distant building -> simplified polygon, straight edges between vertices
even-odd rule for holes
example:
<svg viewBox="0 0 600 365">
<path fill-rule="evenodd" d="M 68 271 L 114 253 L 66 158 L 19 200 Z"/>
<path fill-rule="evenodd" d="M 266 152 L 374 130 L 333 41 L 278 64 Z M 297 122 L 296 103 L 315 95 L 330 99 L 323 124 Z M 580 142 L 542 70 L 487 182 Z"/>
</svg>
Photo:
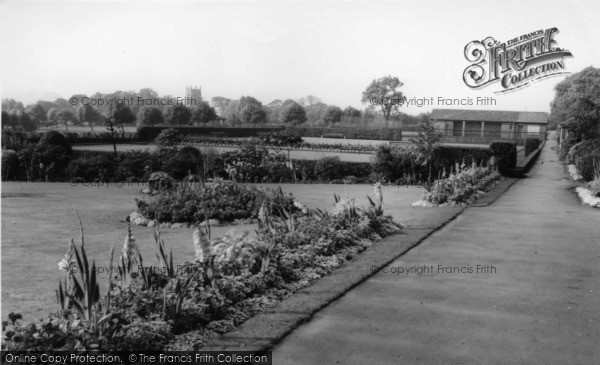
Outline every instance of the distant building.
<svg viewBox="0 0 600 365">
<path fill-rule="evenodd" d="M 547 113 L 541 112 L 509 111 L 452 109 L 434 109 L 431 114 L 430 119 L 435 122 L 436 126 L 443 131 L 446 137 L 443 141 L 451 143 L 488 143 L 492 140 L 499 139 L 514 139 L 521 145 L 523 138 L 534 137 L 544 139 L 547 131 L 548 117 Z"/>
<path fill-rule="evenodd" d="M 202 101 L 202 95 L 201 88 L 196 86 L 186 86 L 186 98 L 184 104 L 189 107 L 199 105 L 200 101 Z"/>
</svg>

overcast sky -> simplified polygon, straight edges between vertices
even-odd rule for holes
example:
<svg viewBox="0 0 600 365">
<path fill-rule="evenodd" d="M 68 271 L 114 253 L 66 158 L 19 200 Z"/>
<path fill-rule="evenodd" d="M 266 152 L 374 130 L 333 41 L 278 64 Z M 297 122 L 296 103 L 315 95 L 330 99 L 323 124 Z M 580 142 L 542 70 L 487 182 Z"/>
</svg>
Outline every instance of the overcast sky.
<svg viewBox="0 0 600 365">
<path fill-rule="evenodd" d="M 565 59 L 567 71 L 576 72 L 590 65 L 600 67 L 600 29 L 597 18 L 600 8 L 599 1 L 415 1 L 390 2 L 361 1 L 299 2 L 246 1 L 242 2 L 129 2 L 53 2 L 7 1 L 0 4 L 1 89 L 3 97 L 52 91 L 67 99 L 70 95 L 152 88 L 162 95 L 185 96 L 185 85 L 201 85 L 204 97 L 223 96 L 236 99 L 243 95 L 254 96 L 266 104 L 275 99 L 299 98 L 311 94 L 330 104 L 363 108 L 361 93 L 372 79 L 387 75 L 397 76 L 405 84 L 402 89 L 407 97 L 432 97 L 436 98 L 495 97 L 498 105 L 489 108 L 507 110 L 549 111 L 554 85 L 565 77 L 549 78 L 507 95 L 492 93 L 501 89 L 498 84 L 478 90 L 470 90 L 462 81 L 462 73 L 469 64 L 462 53 L 467 42 L 491 36 L 502 42 L 535 30 L 556 27 L 560 30 L 555 38 L 559 46 L 572 52 L 574 57 Z M 405 107 L 403 111 L 415 114 L 432 108 Z"/>
</svg>

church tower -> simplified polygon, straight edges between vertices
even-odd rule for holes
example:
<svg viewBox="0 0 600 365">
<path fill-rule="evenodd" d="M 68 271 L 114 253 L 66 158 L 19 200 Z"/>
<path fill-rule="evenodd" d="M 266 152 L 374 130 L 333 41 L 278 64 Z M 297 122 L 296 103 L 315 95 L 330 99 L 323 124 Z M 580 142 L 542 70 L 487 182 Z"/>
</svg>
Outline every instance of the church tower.
<svg viewBox="0 0 600 365">
<path fill-rule="evenodd" d="M 202 102 L 202 95 L 201 88 L 196 86 L 186 86 L 186 96 L 185 105 L 189 107 L 194 106 L 198 106 L 200 102 L 201 100 Z"/>
</svg>

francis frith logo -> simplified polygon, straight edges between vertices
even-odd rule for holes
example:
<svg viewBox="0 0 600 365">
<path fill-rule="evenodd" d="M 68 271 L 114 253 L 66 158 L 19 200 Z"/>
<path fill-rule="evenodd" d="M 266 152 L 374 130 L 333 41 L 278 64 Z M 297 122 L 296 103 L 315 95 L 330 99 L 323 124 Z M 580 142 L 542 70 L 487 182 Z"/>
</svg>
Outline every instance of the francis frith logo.
<svg viewBox="0 0 600 365">
<path fill-rule="evenodd" d="M 465 46 L 464 53 L 466 59 L 472 63 L 463 71 L 463 79 L 466 85 L 472 88 L 480 88 L 498 81 L 502 88 L 498 93 L 514 90 L 528 85 L 537 80 L 555 75 L 566 74 L 564 58 L 573 55 L 567 50 L 557 47 L 554 37 L 558 31 L 557 27 L 539 30 L 519 36 L 502 43 L 491 37 L 487 37 L 481 41 L 472 41 Z"/>
</svg>

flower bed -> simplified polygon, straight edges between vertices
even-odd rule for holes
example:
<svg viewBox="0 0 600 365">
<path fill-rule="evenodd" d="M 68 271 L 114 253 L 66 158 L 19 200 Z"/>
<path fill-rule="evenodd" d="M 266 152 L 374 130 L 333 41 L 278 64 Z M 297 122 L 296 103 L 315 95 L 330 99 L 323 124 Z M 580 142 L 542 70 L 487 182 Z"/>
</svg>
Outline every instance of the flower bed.
<svg viewBox="0 0 600 365">
<path fill-rule="evenodd" d="M 252 316 L 273 306 L 293 293 L 332 271 L 383 237 L 399 231 L 401 226 L 383 213 L 383 198 L 377 185 L 369 207 L 358 206 L 352 199 L 336 197 L 336 204 L 330 212 L 307 208 L 298 202 L 293 202 L 297 210 L 294 214 L 282 208 L 276 216 L 269 201 L 263 201 L 259 209 L 257 238 L 250 238 L 245 234 L 227 235 L 212 241 L 209 225 L 198 226 L 192 238 L 196 253 L 193 261 L 177 267 L 173 265 L 172 251 L 168 252 L 158 230 L 155 234 L 158 267 L 145 266 L 130 230 L 120 255 L 115 261 L 111 250 L 108 289 L 105 295 L 100 295 L 96 265 L 86 257 L 82 233 L 80 248 L 72 242 L 59 266 L 65 273 L 56 292 L 60 310 L 39 323 L 25 324 L 17 313 L 9 313 L 9 321 L 3 322 L 3 350 L 155 350 L 200 350 L 206 340 L 227 332 Z"/>
<path fill-rule="evenodd" d="M 446 177 L 436 180 L 428 186 L 426 186 L 426 191 L 420 201 L 413 203 L 413 206 L 428 206 L 470 204 L 482 195 L 499 181 L 501 177 L 495 166 L 479 166 L 473 162 L 470 166 L 456 164 L 455 169 Z M 442 176 L 446 176 L 445 170 Z"/>
<path fill-rule="evenodd" d="M 246 138 L 228 138 L 206 137 L 185 137 L 183 141 L 187 144 L 207 146 L 230 147 L 242 147 L 250 143 L 265 146 L 270 146 L 272 144 L 255 141 L 251 141 Z M 303 142 L 293 148 L 299 150 L 322 151 L 328 151 L 343 152 L 358 153 L 373 154 L 376 148 L 375 146 L 341 144 L 309 143 Z"/>
<path fill-rule="evenodd" d="M 150 197 L 148 201 L 141 199 L 135 199 L 140 214 L 149 221 L 155 220 L 159 223 L 181 223 L 196 224 L 211 219 L 221 222 L 233 222 L 237 220 L 254 219 L 258 217 L 258 212 L 262 201 L 268 200 L 278 210 L 285 209 L 291 212 L 295 209 L 293 205 L 294 200 L 291 195 L 286 195 L 280 190 L 268 189 L 264 191 L 259 190 L 255 187 L 217 179 L 215 182 L 206 184 L 194 183 L 183 183 L 172 189 L 161 191 L 157 195 Z"/>
</svg>

